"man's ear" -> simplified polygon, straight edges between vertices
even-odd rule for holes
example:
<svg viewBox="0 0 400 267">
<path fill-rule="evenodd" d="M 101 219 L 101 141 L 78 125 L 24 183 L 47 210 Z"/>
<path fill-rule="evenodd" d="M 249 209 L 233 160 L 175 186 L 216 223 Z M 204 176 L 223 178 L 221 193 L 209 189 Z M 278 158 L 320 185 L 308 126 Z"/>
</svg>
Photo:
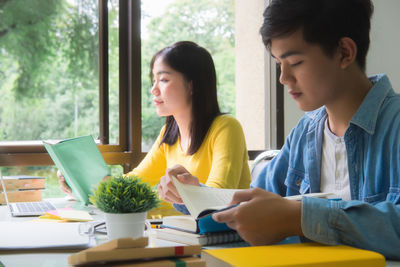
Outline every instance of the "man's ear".
<svg viewBox="0 0 400 267">
<path fill-rule="evenodd" d="M 340 57 L 341 63 L 341 67 L 344 69 L 348 67 L 350 65 L 356 60 L 357 51 L 357 47 L 356 43 L 350 38 L 348 37 L 344 37 L 339 40 L 338 52 L 339 51 L 341 58 Z"/>
</svg>

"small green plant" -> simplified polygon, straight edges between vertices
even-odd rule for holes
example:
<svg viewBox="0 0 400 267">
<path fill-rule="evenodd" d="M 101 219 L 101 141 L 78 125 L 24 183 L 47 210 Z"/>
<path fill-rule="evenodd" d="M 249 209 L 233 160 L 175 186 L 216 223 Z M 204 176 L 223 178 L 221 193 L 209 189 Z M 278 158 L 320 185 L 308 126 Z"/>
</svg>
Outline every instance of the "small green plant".
<svg viewBox="0 0 400 267">
<path fill-rule="evenodd" d="M 145 212 L 159 206 L 160 202 L 157 192 L 147 183 L 142 181 L 141 179 L 135 176 L 131 177 L 120 175 L 116 175 L 104 181 L 100 182 L 90 197 L 90 201 L 98 208 L 102 211 L 108 213 L 124 213 Z"/>
</svg>

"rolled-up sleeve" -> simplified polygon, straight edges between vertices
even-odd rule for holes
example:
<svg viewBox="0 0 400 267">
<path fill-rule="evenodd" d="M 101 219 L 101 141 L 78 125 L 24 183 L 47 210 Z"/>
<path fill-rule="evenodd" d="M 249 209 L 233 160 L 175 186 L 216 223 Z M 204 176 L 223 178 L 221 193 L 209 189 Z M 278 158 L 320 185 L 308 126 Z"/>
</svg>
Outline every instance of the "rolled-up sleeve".
<svg viewBox="0 0 400 267">
<path fill-rule="evenodd" d="M 325 199 L 306 197 L 302 201 L 302 220 L 301 224 L 303 233 L 308 239 L 329 245 L 344 244 L 364 249 L 376 251 L 382 254 L 389 259 L 400 260 L 400 229 L 399 225 L 400 219 L 400 207 L 388 201 L 381 202 L 375 205 L 359 201 L 332 201 Z"/>
</svg>

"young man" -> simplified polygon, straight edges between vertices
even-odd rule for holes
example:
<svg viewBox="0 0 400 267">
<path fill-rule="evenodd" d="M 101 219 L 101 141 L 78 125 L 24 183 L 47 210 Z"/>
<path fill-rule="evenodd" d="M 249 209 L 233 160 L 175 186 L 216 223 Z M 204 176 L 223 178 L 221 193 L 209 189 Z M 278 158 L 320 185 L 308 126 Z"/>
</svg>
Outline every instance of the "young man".
<svg viewBox="0 0 400 267">
<path fill-rule="evenodd" d="M 231 204 L 243 202 L 240 206 L 212 215 L 216 221 L 225 222 L 232 228 L 237 230 L 242 237 L 253 245 L 272 244 L 290 236 L 303 236 L 314 241 L 327 244 L 345 244 L 379 252 L 391 259 L 400 259 L 400 96 L 394 92 L 386 75 L 378 75 L 368 78 L 365 73 L 366 56 L 369 46 L 370 20 L 374 9 L 370 0 L 272 0 L 264 13 L 264 21 L 261 31 L 264 43 L 281 68 L 280 82 L 287 86 L 288 92 L 296 101 L 300 109 L 308 112 L 291 132 L 280 152 L 252 184 L 256 188 L 236 193 Z M 341 197 L 341 201 L 307 197 L 300 201 L 286 200 L 283 196 L 314 192 L 332 192 Z M 189 183 L 193 178 L 181 167 L 170 169 L 162 180 L 164 184 L 170 183 L 169 176 L 181 174 L 180 180 Z M 181 201 L 171 185 L 171 190 L 162 192 L 161 196 Z"/>
<path fill-rule="evenodd" d="M 281 68 L 280 82 L 288 87 L 288 92 L 295 100 L 300 109 L 308 112 L 290 133 L 282 150 L 252 184 L 255 189 L 237 193 L 232 203 L 247 202 L 235 208 L 214 214 L 214 219 L 227 224 L 238 231 L 244 239 L 255 245 L 270 244 L 292 235 L 304 236 L 311 240 L 327 244 L 345 244 L 379 252 L 391 259 L 400 259 L 400 96 L 394 92 L 387 77 L 383 74 L 367 78 L 364 72 L 369 42 L 370 19 L 374 8 L 369 0 L 273 0 L 264 13 L 264 21 L 261 32 L 264 44 Z M 342 197 L 341 201 L 313 198 L 305 198 L 299 203 L 280 197 L 312 192 L 332 192 Z"/>
</svg>

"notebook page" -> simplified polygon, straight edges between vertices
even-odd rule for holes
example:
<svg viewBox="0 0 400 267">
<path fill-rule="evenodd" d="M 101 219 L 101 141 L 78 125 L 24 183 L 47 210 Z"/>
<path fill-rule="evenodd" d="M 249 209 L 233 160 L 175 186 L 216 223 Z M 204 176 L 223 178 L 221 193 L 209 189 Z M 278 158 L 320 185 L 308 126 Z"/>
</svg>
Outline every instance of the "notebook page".
<svg viewBox="0 0 400 267">
<path fill-rule="evenodd" d="M 7 221 L 3 222 L 0 222 L 0 250 L 15 249 L 25 249 L 48 248 L 86 248 L 90 246 L 90 237 L 87 235 L 79 233 L 79 223 L 60 223 L 19 221 Z"/>
</svg>

